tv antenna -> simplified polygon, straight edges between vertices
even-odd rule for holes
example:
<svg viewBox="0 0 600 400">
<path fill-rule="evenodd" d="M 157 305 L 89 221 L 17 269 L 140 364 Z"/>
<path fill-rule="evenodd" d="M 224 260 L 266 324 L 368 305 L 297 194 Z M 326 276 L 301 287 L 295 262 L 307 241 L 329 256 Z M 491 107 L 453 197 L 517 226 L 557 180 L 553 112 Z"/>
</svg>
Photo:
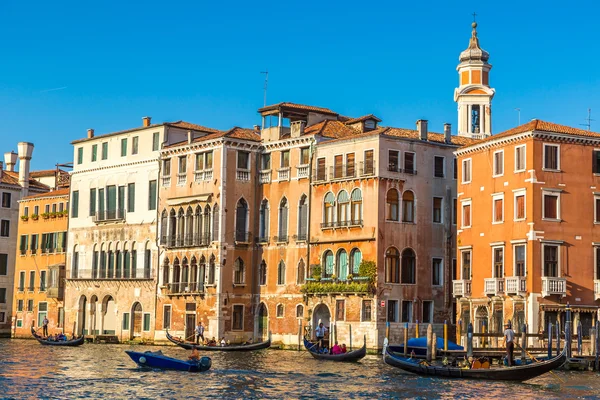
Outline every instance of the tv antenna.
<svg viewBox="0 0 600 400">
<path fill-rule="evenodd" d="M 264 107 L 266 107 L 267 103 L 267 97 L 268 79 L 268 69 L 265 71 L 261 71 L 261 74 L 265 74 L 264 89 Z"/>
<path fill-rule="evenodd" d="M 515 109 L 518 113 L 518 126 L 522 125 L 521 124 L 520 122 L 521 120 L 521 109 L 519 108 L 515 108 Z"/>
<path fill-rule="evenodd" d="M 588 116 L 585 120 L 586 122 L 585 124 L 581 124 L 579 125 L 586 126 L 588 131 L 591 131 L 591 121 L 595 121 L 595 120 L 591 118 L 591 108 L 588 108 Z"/>
</svg>

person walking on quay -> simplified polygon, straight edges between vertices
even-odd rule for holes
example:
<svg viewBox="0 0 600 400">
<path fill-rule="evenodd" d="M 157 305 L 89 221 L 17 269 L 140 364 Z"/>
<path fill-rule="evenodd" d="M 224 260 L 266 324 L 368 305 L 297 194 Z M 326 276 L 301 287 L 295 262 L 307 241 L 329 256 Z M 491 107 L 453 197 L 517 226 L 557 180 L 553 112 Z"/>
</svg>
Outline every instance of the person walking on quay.
<svg viewBox="0 0 600 400">
<path fill-rule="evenodd" d="M 202 322 L 198 322 L 198 326 L 197 324 L 195 331 L 196 337 L 196 344 L 200 344 L 199 340 L 201 337 L 202 341 L 201 343 L 204 343 L 205 339 L 204 338 L 204 327 L 202 324 Z"/>
<path fill-rule="evenodd" d="M 504 325 L 506 329 L 505 328 L 504 335 L 504 344 L 506 345 L 507 359 L 508 366 L 511 367 L 513 366 L 513 361 L 514 343 L 515 333 L 512 329 L 510 322 Z"/>
<path fill-rule="evenodd" d="M 43 335 L 44 337 L 48 337 L 48 327 L 49 321 L 46 315 L 43 320 Z"/>
<path fill-rule="evenodd" d="M 319 351 L 322 347 L 325 334 L 328 330 L 323 324 L 324 323 L 320 322 L 318 327 L 315 330 L 317 341 Z"/>
</svg>

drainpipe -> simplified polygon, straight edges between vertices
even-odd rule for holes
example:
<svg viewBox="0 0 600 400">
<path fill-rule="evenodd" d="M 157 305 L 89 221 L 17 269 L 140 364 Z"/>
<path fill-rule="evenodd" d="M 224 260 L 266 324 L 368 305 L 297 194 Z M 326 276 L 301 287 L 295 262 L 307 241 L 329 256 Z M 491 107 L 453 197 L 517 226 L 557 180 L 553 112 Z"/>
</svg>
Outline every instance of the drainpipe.
<svg viewBox="0 0 600 400">
<path fill-rule="evenodd" d="M 445 250 L 445 255 L 446 261 L 444 271 L 444 275 L 445 283 L 444 287 L 445 301 L 445 309 L 448 310 L 451 305 L 451 293 L 450 289 L 452 285 L 451 280 L 452 276 L 451 272 L 452 264 L 452 250 L 453 238 L 454 236 L 452 232 L 452 191 L 450 186 L 446 186 L 446 191 L 445 214 L 444 228 Z"/>
<path fill-rule="evenodd" d="M 311 264 L 310 259 L 311 237 L 311 228 L 312 196 L 313 169 L 313 161 L 315 154 L 316 142 L 316 138 L 317 137 L 313 136 L 313 141 L 310 146 L 309 169 L 308 179 L 309 179 L 308 195 L 307 226 L 307 253 L 306 257 L 307 259 L 305 275 L 310 271 Z"/>
<path fill-rule="evenodd" d="M 156 188 L 157 195 L 156 210 L 156 239 L 155 243 L 157 248 L 157 252 L 155 274 L 155 290 L 154 313 L 155 322 L 154 325 L 154 339 L 156 339 L 156 334 L 158 301 L 159 279 L 160 258 L 161 254 L 160 239 L 160 230 L 159 223 L 161 223 L 160 216 L 160 188 L 162 185 L 160 185 L 162 169 L 162 146 L 164 142 L 164 137 L 167 137 L 168 127 L 163 125 L 164 133 L 163 141 L 160 144 L 158 160 L 158 170 Z M 169 221 L 168 217 L 166 221 Z"/>
<path fill-rule="evenodd" d="M 252 309 L 254 309 L 254 315 L 258 316 L 258 306 L 260 303 L 260 290 L 257 277 L 257 266 L 259 266 L 259 250 L 262 248 L 255 242 L 252 246 L 253 250 L 252 259 L 251 289 L 252 295 Z M 260 189 L 262 195 L 262 186 L 259 182 L 258 173 L 260 166 L 261 149 L 260 146 L 256 153 L 255 168 L 255 174 L 251 174 L 254 180 L 253 205 L 255 211 L 260 209 L 260 205 L 262 197 L 257 193 Z M 258 227 L 260 222 L 260 218 L 254 218 L 253 223 L 253 231 L 254 233 L 258 232 Z M 256 339 L 258 333 L 257 326 L 258 318 L 254 321 L 253 335 L 253 339 Z M 259 215 L 259 211 L 252 214 L 255 216 Z M 260 235 L 253 234 L 254 238 L 258 237 Z M 257 198 L 260 200 L 257 203 Z"/>
</svg>

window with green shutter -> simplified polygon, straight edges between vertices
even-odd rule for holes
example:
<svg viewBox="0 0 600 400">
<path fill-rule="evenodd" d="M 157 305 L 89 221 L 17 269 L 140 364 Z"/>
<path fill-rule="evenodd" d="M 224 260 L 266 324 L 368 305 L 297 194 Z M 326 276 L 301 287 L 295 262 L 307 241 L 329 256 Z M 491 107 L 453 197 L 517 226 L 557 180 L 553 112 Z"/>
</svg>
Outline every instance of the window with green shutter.
<svg viewBox="0 0 600 400">
<path fill-rule="evenodd" d="M 153 140 L 152 149 L 153 151 L 157 151 L 159 148 L 159 132 L 154 132 L 153 135 Z"/>
<path fill-rule="evenodd" d="M 132 138 L 132 155 L 138 154 L 139 137 L 136 136 Z"/>
<path fill-rule="evenodd" d="M 91 189 L 90 190 L 90 194 L 89 215 L 91 216 L 95 216 L 96 211 L 97 189 L 95 188 Z"/>
<path fill-rule="evenodd" d="M 129 320 L 130 314 L 128 313 L 123 313 L 123 322 L 122 329 L 125 330 L 129 330 L 129 326 L 130 326 Z"/>
<path fill-rule="evenodd" d="M 83 147 L 79 147 L 77 150 L 77 164 L 82 164 L 83 160 Z"/>
<path fill-rule="evenodd" d="M 121 156 L 123 157 L 127 155 L 127 138 L 123 138 L 122 140 L 121 138 Z"/>
<path fill-rule="evenodd" d="M 153 180 L 149 182 L 149 190 L 148 209 L 151 210 L 156 210 L 157 206 L 157 181 Z"/>
<path fill-rule="evenodd" d="M 71 215 L 72 218 L 77 218 L 78 216 L 78 210 L 79 196 L 79 192 L 77 191 L 73 191 L 72 194 L 72 198 L 71 202 L 72 206 Z"/>
<path fill-rule="evenodd" d="M 28 243 L 28 235 L 21 235 L 20 238 L 20 253 L 21 255 L 25 255 L 27 251 Z"/>
<path fill-rule="evenodd" d="M 92 145 L 91 161 L 93 162 L 97 161 L 97 144 L 96 144 Z"/>
<path fill-rule="evenodd" d="M 108 142 L 104 142 L 103 144 L 102 142 L 102 160 L 106 160 L 108 157 Z"/>
<path fill-rule="evenodd" d="M 135 183 L 129 183 L 127 186 L 127 211 L 130 212 L 135 212 Z"/>
<path fill-rule="evenodd" d="M 143 331 L 147 332 L 150 331 L 150 319 L 151 315 L 149 313 L 145 313 L 144 315 L 143 322 Z"/>
</svg>

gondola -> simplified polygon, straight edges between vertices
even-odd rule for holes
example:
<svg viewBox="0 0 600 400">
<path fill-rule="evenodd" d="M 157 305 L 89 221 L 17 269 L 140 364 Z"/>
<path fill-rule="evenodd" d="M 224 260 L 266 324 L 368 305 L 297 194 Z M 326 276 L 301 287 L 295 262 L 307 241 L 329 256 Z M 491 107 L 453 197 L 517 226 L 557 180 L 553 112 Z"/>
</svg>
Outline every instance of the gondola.
<svg viewBox="0 0 600 400">
<path fill-rule="evenodd" d="M 264 349 L 270 347 L 271 343 L 270 337 L 267 341 L 263 342 L 245 345 L 216 346 L 211 346 L 199 345 L 181 340 L 170 335 L 168 331 L 166 331 L 166 335 L 168 340 L 177 345 L 183 348 L 188 350 L 195 349 L 203 351 L 220 351 L 229 352 L 252 351 Z"/>
<path fill-rule="evenodd" d="M 532 379 L 561 366 L 567 360 L 566 347 L 563 350 L 561 354 L 549 360 L 536 362 L 530 364 L 519 366 L 483 369 L 463 369 L 458 367 L 429 365 L 422 360 L 413 358 L 408 358 L 392 353 L 387 345 L 387 338 L 383 350 L 383 361 L 387 364 L 406 371 L 420 375 L 435 376 L 449 378 L 476 379 L 481 380 L 516 381 L 524 381 Z"/>
<path fill-rule="evenodd" d="M 45 339 L 37 334 L 34 328 L 32 326 L 31 331 L 33 336 L 37 341 L 43 345 L 60 346 L 65 346 L 70 347 L 79 346 L 83 344 L 86 337 L 83 335 L 77 338 L 65 341 L 57 341 Z"/>
<path fill-rule="evenodd" d="M 317 345 L 311 342 L 304 338 L 304 346 L 315 359 L 348 362 L 354 362 L 359 360 L 365 357 L 366 353 L 366 336 L 365 338 L 363 346 L 359 349 L 345 353 L 336 355 L 330 354 L 321 354 L 316 351 Z"/>
<path fill-rule="evenodd" d="M 152 351 L 140 352 L 130 351 L 125 351 L 133 361 L 141 367 L 146 368 L 151 368 L 167 370 L 174 370 L 190 372 L 203 372 L 210 369 L 212 362 L 210 357 L 201 357 L 198 361 L 186 360 L 181 360 L 163 355 L 161 351 L 151 352 Z"/>
</svg>

